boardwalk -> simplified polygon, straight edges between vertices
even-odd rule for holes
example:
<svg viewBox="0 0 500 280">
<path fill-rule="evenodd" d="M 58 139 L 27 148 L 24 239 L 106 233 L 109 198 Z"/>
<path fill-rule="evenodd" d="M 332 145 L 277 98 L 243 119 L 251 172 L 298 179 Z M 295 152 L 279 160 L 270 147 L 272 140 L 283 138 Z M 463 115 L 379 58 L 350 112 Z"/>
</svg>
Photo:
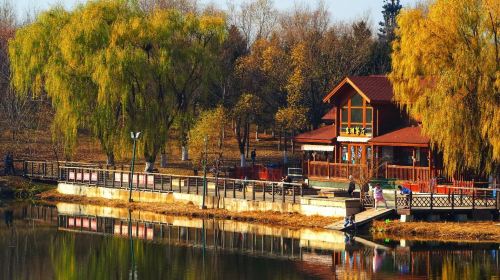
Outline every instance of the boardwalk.
<svg viewBox="0 0 500 280">
<path fill-rule="evenodd" d="M 58 162 L 25 162 L 24 174 L 31 178 L 75 184 L 120 189 L 129 189 L 129 184 L 132 183 L 132 189 L 141 191 L 167 193 L 172 192 L 201 195 L 203 193 L 204 179 L 200 176 L 189 176 L 154 173 L 134 172 L 132 177 L 129 170 L 123 170 L 99 168 L 91 164 L 78 166 L 74 163 Z M 206 177 L 206 192 L 207 196 L 244 199 L 254 201 L 286 202 L 291 203 L 300 203 L 300 197 L 306 194 L 315 194 L 316 192 L 300 183 L 288 183 L 268 181 L 234 179 L 222 177 L 218 178 L 212 177 Z"/>
<path fill-rule="evenodd" d="M 380 208 L 376 210 L 372 208 L 355 215 L 355 221 L 356 227 L 359 227 L 369 223 L 374 220 L 382 218 L 388 216 L 394 212 L 394 209 Z M 334 223 L 325 228 L 330 229 L 342 231 L 347 229 L 344 225 L 344 221 L 341 221 Z"/>
</svg>

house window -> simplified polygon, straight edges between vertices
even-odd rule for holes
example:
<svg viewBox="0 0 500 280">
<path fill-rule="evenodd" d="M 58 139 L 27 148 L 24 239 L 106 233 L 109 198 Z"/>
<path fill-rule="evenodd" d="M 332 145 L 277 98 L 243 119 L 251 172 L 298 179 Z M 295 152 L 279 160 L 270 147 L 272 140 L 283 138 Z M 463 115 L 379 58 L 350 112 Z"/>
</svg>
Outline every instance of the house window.
<svg viewBox="0 0 500 280">
<path fill-rule="evenodd" d="M 373 130 L 373 109 L 366 101 L 362 96 L 356 93 L 341 107 L 341 111 L 340 134 L 348 136 L 372 136 Z"/>
</svg>

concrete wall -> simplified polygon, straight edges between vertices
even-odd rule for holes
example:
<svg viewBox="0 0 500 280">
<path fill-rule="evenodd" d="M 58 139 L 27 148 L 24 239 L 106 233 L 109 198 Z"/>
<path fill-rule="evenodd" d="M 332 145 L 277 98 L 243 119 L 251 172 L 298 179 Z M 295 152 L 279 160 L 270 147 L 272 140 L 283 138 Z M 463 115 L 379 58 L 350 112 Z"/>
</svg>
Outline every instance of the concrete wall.
<svg viewBox="0 0 500 280">
<path fill-rule="evenodd" d="M 159 214 L 147 211 L 130 211 L 130 218 L 134 220 L 165 223 L 175 226 L 195 228 L 202 228 L 203 226 L 208 229 L 218 228 L 230 232 L 253 233 L 264 235 L 300 239 L 301 246 L 313 247 L 320 249 L 324 249 L 341 250 L 345 249 L 345 238 L 344 233 L 325 229 L 291 229 L 282 227 L 229 220 L 218 220 L 214 219 L 206 220 L 204 224 L 202 219 L 188 217 Z M 122 219 L 129 219 L 129 210 L 125 208 L 118 208 L 102 206 L 73 204 L 74 203 L 57 203 L 58 213 L 64 215 L 76 215 L 95 216 Z"/>
<path fill-rule="evenodd" d="M 224 209 L 235 212 L 256 211 L 270 211 L 286 213 L 299 213 L 305 215 L 315 215 L 335 217 L 343 217 L 361 212 L 359 200 L 338 198 L 334 199 L 302 197 L 301 202 L 295 204 L 287 202 L 255 201 L 233 198 L 220 198 L 208 196 L 205 201 L 206 208 L 213 208 Z M 124 189 L 115 189 L 93 186 L 80 185 L 65 183 L 59 183 L 57 189 L 60 194 L 76 195 L 128 201 L 129 195 L 129 191 Z M 170 192 L 166 193 L 139 191 L 133 191 L 132 197 L 134 201 L 142 202 L 169 203 L 179 202 L 184 203 L 192 203 L 197 206 L 201 207 L 203 198 L 202 195 L 180 193 Z"/>
</svg>

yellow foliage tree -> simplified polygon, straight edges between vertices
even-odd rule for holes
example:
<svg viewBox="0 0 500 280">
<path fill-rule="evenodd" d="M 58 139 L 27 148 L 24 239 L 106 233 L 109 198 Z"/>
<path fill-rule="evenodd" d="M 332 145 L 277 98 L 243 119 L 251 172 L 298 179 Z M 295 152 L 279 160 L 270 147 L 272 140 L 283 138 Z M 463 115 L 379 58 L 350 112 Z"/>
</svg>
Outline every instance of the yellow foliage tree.
<svg viewBox="0 0 500 280">
<path fill-rule="evenodd" d="M 395 91 L 395 98 L 412 116 L 421 120 L 424 133 L 430 137 L 433 144 L 443 152 L 445 166 L 449 174 L 466 170 L 471 170 L 485 174 L 498 172 L 500 160 L 500 70 L 499 50 L 500 4 L 494 0 L 437 0 L 427 7 L 423 6 L 403 11 L 398 18 L 397 38 L 393 45 L 391 80 Z"/>
</svg>

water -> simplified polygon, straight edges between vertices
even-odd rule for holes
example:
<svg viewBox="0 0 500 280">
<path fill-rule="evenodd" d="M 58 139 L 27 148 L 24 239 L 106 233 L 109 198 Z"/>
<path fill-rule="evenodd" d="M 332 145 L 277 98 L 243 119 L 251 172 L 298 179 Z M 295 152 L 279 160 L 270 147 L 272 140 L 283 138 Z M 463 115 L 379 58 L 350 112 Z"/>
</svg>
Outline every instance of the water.
<svg viewBox="0 0 500 280">
<path fill-rule="evenodd" d="M 485 243 L 467 243 L 413 242 L 402 240 L 371 240 L 367 238 L 345 236 L 341 233 L 326 231 L 294 230 L 229 221 L 192 219 L 137 212 L 129 213 L 127 210 L 66 204 L 59 204 L 58 208 L 15 204 L 2 208 L 0 217 L 4 219 L 0 227 L 0 279 L 7 279 L 261 279 L 468 279 L 500 279 L 499 244 Z"/>
</svg>

